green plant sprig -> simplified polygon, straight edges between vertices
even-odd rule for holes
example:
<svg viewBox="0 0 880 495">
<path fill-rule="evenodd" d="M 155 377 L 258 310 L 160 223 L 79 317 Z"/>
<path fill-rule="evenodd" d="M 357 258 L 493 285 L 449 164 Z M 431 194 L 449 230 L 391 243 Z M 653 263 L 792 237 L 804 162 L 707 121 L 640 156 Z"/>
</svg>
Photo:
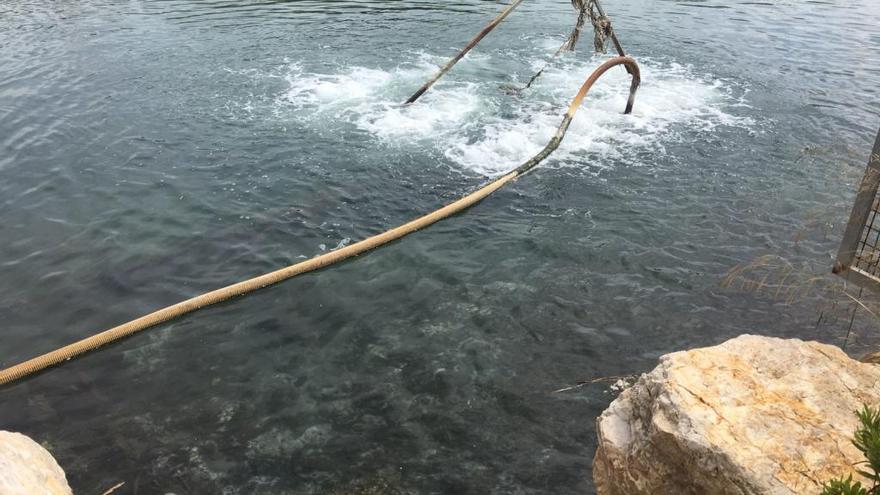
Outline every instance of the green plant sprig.
<svg viewBox="0 0 880 495">
<path fill-rule="evenodd" d="M 855 431 L 852 442 L 855 447 L 863 454 L 865 460 L 858 463 L 862 468 L 856 469 L 857 473 L 870 480 L 872 484 L 870 488 L 863 486 L 861 482 L 853 480 L 851 473 L 847 478 L 834 478 L 823 484 L 822 495 L 880 495 L 880 408 L 875 409 L 866 405 L 861 410 L 856 412 L 861 426 Z"/>
</svg>

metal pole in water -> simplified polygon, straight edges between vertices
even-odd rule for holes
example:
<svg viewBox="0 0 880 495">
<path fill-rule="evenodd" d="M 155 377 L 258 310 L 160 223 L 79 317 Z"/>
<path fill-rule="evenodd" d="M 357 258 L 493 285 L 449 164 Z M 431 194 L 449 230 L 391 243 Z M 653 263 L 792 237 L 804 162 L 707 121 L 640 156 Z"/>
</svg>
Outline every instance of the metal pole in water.
<svg viewBox="0 0 880 495">
<path fill-rule="evenodd" d="M 524 0 L 514 0 L 510 5 L 488 24 L 454 57 L 408 99 L 406 100 L 405 104 L 410 104 L 414 102 L 423 94 L 438 80 L 444 75 L 505 18 Z"/>
</svg>

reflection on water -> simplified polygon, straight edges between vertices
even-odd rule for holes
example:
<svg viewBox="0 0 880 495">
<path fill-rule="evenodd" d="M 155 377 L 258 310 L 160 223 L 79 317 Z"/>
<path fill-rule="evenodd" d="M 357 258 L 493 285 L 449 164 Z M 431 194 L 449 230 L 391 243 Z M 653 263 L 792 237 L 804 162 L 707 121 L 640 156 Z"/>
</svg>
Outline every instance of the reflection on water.
<svg viewBox="0 0 880 495">
<path fill-rule="evenodd" d="M 343 493 L 374 488 L 390 493 L 592 493 L 593 420 L 614 397 L 601 385 L 559 395 L 550 392 L 582 379 L 647 371 L 661 354 L 750 332 L 842 342 L 845 322 L 816 324 L 821 298 L 784 305 L 717 286 L 731 266 L 771 252 L 827 269 L 878 123 L 880 7 L 876 2 L 761 2 L 622 0 L 607 5 L 623 43 L 641 62 L 645 79 L 631 117 L 618 114 L 625 97 L 625 74 L 612 73 L 595 87 L 558 152 L 536 171 L 472 210 L 377 252 L 168 324 L 1 392 L 0 428 L 23 431 L 51 446 L 78 493 L 100 493 L 121 480 L 132 493 Z M 417 105 L 406 109 L 396 105 L 502 7 L 498 2 L 167 1 L 53 2 L 14 0 L 0 4 L 0 314 L 4 322 L 0 364 L 7 365 L 203 291 L 274 269 L 390 227 L 443 204 L 523 161 L 546 142 L 577 87 L 600 59 L 582 50 L 555 63 L 533 90 L 513 99 L 496 88 L 529 77 L 559 45 L 575 19 L 569 2 L 527 1 Z M 856 321 L 856 352 L 875 342 L 872 321 Z"/>
</svg>

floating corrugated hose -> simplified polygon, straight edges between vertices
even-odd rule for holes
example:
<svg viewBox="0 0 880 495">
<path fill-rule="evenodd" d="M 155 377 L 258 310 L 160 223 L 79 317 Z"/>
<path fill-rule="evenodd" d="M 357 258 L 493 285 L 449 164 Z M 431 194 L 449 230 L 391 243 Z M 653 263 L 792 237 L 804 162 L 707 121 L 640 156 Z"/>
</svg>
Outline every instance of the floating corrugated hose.
<svg viewBox="0 0 880 495">
<path fill-rule="evenodd" d="M 462 198 L 433 212 L 397 227 L 342 248 L 291 266 L 208 292 L 156 311 L 19 364 L 0 371 L 0 385 L 5 385 L 141 331 L 211 305 L 264 288 L 290 278 L 326 267 L 382 246 L 473 206 L 506 184 L 530 171 L 557 149 L 583 99 L 597 79 L 614 66 L 623 65 L 632 76 L 629 94 L 624 113 L 631 113 L 636 91 L 640 83 L 639 67 L 630 57 L 616 57 L 606 61 L 588 77 L 571 103 L 556 132 L 546 146 L 535 156 L 506 174 Z"/>
</svg>

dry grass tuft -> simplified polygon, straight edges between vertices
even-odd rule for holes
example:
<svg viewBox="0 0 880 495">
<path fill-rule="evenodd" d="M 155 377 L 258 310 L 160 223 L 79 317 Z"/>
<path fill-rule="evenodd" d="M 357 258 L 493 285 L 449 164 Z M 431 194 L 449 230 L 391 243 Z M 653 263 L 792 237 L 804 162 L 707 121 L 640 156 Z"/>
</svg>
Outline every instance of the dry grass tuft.
<svg viewBox="0 0 880 495">
<path fill-rule="evenodd" d="M 823 322 L 835 324 L 842 321 L 841 329 L 845 328 L 846 332 L 843 342 L 843 349 L 849 343 L 856 314 L 860 310 L 870 317 L 872 327 L 880 320 L 880 294 L 871 290 L 866 291 L 847 283 L 846 279 L 831 274 L 829 266 L 814 266 L 806 262 L 798 265 L 779 255 L 763 255 L 749 262 L 735 266 L 723 278 L 720 283 L 721 287 L 750 293 L 788 305 L 809 300 L 817 301 L 816 309 L 818 316 L 816 328 Z"/>
<path fill-rule="evenodd" d="M 815 269 L 805 264 L 798 266 L 781 256 L 775 255 L 764 255 L 744 264 L 737 265 L 726 274 L 720 284 L 724 288 L 729 288 L 762 295 L 768 295 L 774 300 L 791 304 L 796 301 L 830 292 L 834 294 L 840 287 L 841 283 L 826 274 L 818 274 Z"/>
</svg>

